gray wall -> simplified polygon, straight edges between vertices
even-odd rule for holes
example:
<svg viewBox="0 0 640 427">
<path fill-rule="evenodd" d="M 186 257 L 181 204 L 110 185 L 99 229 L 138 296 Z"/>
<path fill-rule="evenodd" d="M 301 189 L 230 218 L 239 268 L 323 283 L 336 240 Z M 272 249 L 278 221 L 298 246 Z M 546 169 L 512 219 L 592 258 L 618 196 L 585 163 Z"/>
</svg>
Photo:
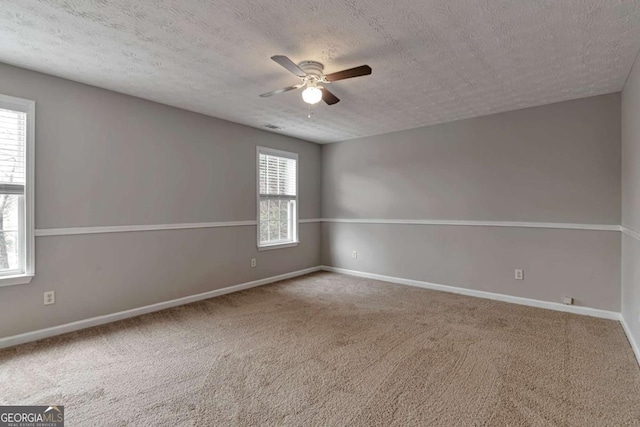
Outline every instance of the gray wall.
<svg viewBox="0 0 640 427">
<path fill-rule="evenodd" d="M 0 93 L 36 100 L 36 229 L 96 226 L 161 224 L 256 220 L 255 173 L 255 146 L 259 145 L 297 152 L 300 156 L 300 218 L 318 218 L 320 213 L 320 147 L 312 143 L 290 138 L 54 77 L 0 64 Z M 137 307 L 319 265 L 320 227 L 317 223 L 300 225 L 301 244 L 295 248 L 257 252 L 255 226 L 242 227 L 45 237 L 36 238 L 36 276 L 30 284 L 0 288 L 0 337 L 7 336 Z M 56 290 L 56 304 L 43 307 L 43 292 L 47 290 Z M 252 256 L 258 259 L 258 268 L 249 268 Z"/>
<path fill-rule="evenodd" d="M 96 226 L 255 220 L 255 145 L 262 145 L 300 153 L 300 218 L 428 219 L 616 224 L 620 223 L 620 95 L 613 94 L 322 146 L 270 133 L 73 82 L 0 64 L 0 93 L 36 100 L 36 225 L 37 229 Z M 599 231 L 420 225 L 301 223 L 301 244 L 296 248 L 257 252 L 254 226 L 242 227 L 43 237 L 36 238 L 37 274 L 31 284 L 0 288 L 0 337 L 7 336 L 142 306 L 318 265 L 326 265 L 551 301 L 571 294 L 579 305 L 612 310 L 620 310 L 620 233 Z M 639 96 L 633 78 L 625 91 L 626 119 L 625 172 L 625 224 L 639 229 L 640 186 L 638 180 L 639 127 L 630 117 L 638 111 Z M 636 264 L 639 243 L 625 236 L 623 244 L 627 299 L 623 309 L 638 319 L 638 296 Z M 44 307 L 41 296 L 45 290 L 56 290 L 57 304 Z M 514 281 L 513 269 L 524 268 L 525 281 Z M 259 258 L 256 270 L 248 266 L 251 257 Z M 359 250 L 359 259 L 351 259 L 351 250 Z"/>
<path fill-rule="evenodd" d="M 611 94 L 393 133 L 323 146 L 322 214 L 323 218 L 468 220 L 473 221 L 516 221 L 615 225 L 620 223 L 620 94 Z M 578 305 L 618 311 L 620 307 L 620 237 L 619 232 L 455 226 L 378 224 L 374 225 L 325 223 L 322 236 L 322 260 L 325 265 L 557 302 L 565 295 L 574 297 Z M 525 269 L 525 281 L 514 281 L 515 268 Z M 359 259 L 351 259 L 352 250 L 359 250 Z"/>
<path fill-rule="evenodd" d="M 637 59 L 622 93 L 622 225 L 633 230 L 640 236 L 640 60 Z M 637 237 L 633 237 L 625 234 L 623 238 L 622 251 L 622 314 L 636 342 L 640 346 L 640 241 Z"/>
</svg>

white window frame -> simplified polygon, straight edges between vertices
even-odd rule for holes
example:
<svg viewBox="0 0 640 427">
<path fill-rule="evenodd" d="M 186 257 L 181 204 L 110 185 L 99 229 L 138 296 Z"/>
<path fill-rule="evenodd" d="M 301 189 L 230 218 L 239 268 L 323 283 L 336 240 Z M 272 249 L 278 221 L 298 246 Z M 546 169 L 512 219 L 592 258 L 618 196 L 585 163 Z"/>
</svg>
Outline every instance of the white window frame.
<svg viewBox="0 0 640 427">
<path fill-rule="evenodd" d="M 21 261 L 21 273 L 13 275 L 0 276 L 0 287 L 30 283 L 35 274 L 35 237 L 34 214 L 35 158 L 35 101 L 0 94 L 0 108 L 5 109 L 23 112 L 27 114 L 27 130 L 25 150 L 25 181 L 24 212 L 21 212 L 21 225 L 24 230 L 20 257 Z"/>
<path fill-rule="evenodd" d="M 257 247 L 259 251 L 267 250 L 294 247 L 299 244 L 299 172 L 300 167 L 298 154 L 266 147 L 256 146 L 256 203 L 257 223 L 256 225 Z M 296 186 L 295 207 L 294 217 L 292 223 L 294 228 L 293 233 L 294 239 L 283 243 L 261 244 L 260 237 L 260 226 L 261 224 L 260 211 L 260 154 L 270 155 L 292 159 L 296 160 Z"/>
</svg>

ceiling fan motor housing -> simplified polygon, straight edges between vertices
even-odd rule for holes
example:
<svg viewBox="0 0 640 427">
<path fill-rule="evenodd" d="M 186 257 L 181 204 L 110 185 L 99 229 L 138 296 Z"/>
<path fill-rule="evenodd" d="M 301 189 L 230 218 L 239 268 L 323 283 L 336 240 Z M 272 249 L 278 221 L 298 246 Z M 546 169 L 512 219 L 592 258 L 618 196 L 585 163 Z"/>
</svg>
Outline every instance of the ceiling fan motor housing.
<svg viewBox="0 0 640 427">
<path fill-rule="evenodd" d="M 298 64 L 298 67 L 302 69 L 307 75 L 316 77 L 318 81 L 322 78 L 323 74 L 324 66 L 322 63 L 315 61 L 303 61 Z"/>
</svg>

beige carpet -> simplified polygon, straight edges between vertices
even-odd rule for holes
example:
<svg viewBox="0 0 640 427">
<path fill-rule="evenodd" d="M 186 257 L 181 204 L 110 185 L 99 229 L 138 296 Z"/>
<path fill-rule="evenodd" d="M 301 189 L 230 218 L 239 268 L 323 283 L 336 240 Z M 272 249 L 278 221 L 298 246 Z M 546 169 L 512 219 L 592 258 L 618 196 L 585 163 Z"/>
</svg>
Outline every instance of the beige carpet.
<svg viewBox="0 0 640 427">
<path fill-rule="evenodd" d="M 68 426 L 121 425 L 258 425 L 341 426 L 348 425 L 447 426 L 510 425 L 609 426 L 640 425 L 640 372 L 620 325 L 615 322 L 327 273 L 320 273 L 131 319 L 35 343 L 0 351 L 0 404 L 64 404 Z"/>
</svg>

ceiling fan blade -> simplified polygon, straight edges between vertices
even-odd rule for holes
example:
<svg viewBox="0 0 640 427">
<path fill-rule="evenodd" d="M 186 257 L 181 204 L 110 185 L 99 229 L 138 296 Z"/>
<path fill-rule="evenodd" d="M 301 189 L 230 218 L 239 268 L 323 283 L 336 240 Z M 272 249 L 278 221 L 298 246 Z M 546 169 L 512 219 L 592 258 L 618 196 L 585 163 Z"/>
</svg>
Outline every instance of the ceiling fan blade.
<svg viewBox="0 0 640 427">
<path fill-rule="evenodd" d="M 286 56 L 280 55 L 276 55 L 271 57 L 271 59 L 292 73 L 300 77 L 305 77 L 307 74 L 291 60 Z"/>
<path fill-rule="evenodd" d="M 331 105 L 335 104 L 341 101 L 340 100 L 340 99 L 335 96 L 335 95 L 325 88 L 322 88 L 322 99 L 326 104 Z"/>
<path fill-rule="evenodd" d="M 326 80 L 330 82 L 351 78 L 367 75 L 371 75 L 372 71 L 371 67 L 367 65 L 361 65 L 363 66 L 356 67 L 349 69 L 329 74 L 324 76 Z"/>
<path fill-rule="evenodd" d="M 293 90 L 298 89 L 305 85 L 302 84 L 296 84 L 298 85 L 293 85 L 285 88 L 276 90 L 269 92 L 261 94 L 260 97 L 268 97 L 273 95 L 282 93 Z"/>
</svg>

